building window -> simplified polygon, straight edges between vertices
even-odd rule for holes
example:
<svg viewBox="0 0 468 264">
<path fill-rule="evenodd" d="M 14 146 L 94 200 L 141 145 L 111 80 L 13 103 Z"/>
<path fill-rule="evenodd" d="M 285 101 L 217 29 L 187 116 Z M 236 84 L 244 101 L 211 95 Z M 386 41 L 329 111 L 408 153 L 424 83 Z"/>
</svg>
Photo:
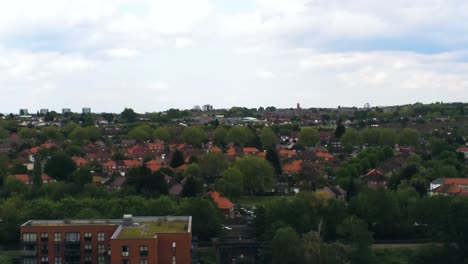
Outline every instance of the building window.
<svg viewBox="0 0 468 264">
<path fill-rule="evenodd" d="M 48 255 L 48 245 L 46 244 L 42 244 L 41 247 L 41 254 L 44 255 Z"/>
<path fill-rule="evenodd" d="M 176 251 L 176 242 L 172 242 L 172 252 L 175 253 Z"/>
<path fill-rule="evenodd" d="M 90 232 L 86 232 L 84 233 L 85 241 L 92 241 L 92 233 Z"/>
<path fill-rule="evenodd" d="M 55 247 L 55 253 L 56 255 L 60 255 L 61 253 L 61 245 L 59 244 L 55 244 L 54 249 Z"/>
<path fill-rule="evenodd" d="M 41 241 L 43 242 L 47 242 L 48 240 L 48 233 L 41 233 Z"/>
<path fill-rule="evenodd" d="M 68 232 L 70 233 L 66 233 L 65 240 L 67 242 L 79 242 L 80 240 L 80 233 L 78 232 Z"/>
<path fill-rule="evenodd" d="M 92 264 L 92 257 L 90 256 L 86 256 L 85 259 L 85 264 Z"/>
<path fill-rule="evenodd" d="M 48 264 L 48 256 L 42 256 L 41 259 L 41 264 Z"/>
<path fill-rule="evenodd" d="M 85 244 L 85 253 L 87 254 L 91 254 L 92 252 L 92 245 L 90 244 Z"/>
<path fill-rule="evenodd" d="M 23 242 L 36 242 L 37 240 L 37 234 L 35 233 L 23 233 Z"/>
<path fill-rule="evenodd" d="M 99 244 L 98 247 L 98 253 L 100 254 L 104 254 L 105 252 L 105 245 L 103 244 Z"/>
<path fill-rule="evenodd" d="M 172 264 L 176 264 L 176 256 L 172 256 Z"/>
<path fill-rule="evenodd" d="M 130 264 L 130 260 L 126 259 L 123 259 L 121 263 L 124 264 Z"/>
<path fill-rule="evenodd" d="M 104 241 L 105 239 L 105 233 L 103 232 L 99 232 L 98 235 L 98 241 Z"/>
<path fill-rule="evenodd" d="M 140 264 L 148 264 L 148 259 L 141 259 L 140 262 Z"/>
<path fill-rule="evenodd" d="M 62 264 L 62 260 L 60 256 L 56 256 L 55 259 L 55 264 Z"/>
<path fill-rule="evenodd" d="M 98 259 L 98 264 L 105 264 L 105 257 L 103 256 L 99 256 Z"/>
<path fill-rule="evenodd" d="M 123 246 L 122 247 L 122 256 L 129 256 L 129 247 L 125 245 Z"/>
<path fill-rule="evenodd" d="M 148 256 L 148 248 L 145 244 L 145 246 L 140 246 L 140 256 L 144 256 L 142 257 Z"/>
<path fill-rule="evenodd" d="M 60 242 L 61 240 L 61 233 L 54 233 L 54 241 L 56 242 Z"/>
<path fill-rule="evenodd" d="M 37 261 L 35 257 L 24 257 L 22 263 L 25 264 L 37 264 Z"/>
</svg>

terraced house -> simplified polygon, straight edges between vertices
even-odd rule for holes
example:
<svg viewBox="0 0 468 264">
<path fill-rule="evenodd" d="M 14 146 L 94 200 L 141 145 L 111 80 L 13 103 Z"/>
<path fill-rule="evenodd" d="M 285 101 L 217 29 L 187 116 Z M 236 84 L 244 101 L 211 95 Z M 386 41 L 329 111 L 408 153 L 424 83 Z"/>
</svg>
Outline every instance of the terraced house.
<svg viewBox="0 0 468 264">
<path fill-rule="evenodd" d="M 46 263 L 57 264 L 76 264 L 80 263 L 91 264 L 97 263 L 101 264 L 166 264 L 191 263 L 191 216 L 139 217 L 134 217 L 130 215 L 124 215 L 123 219 L 85 220 L 29 220 L 20 227 L 22 254 L 21 263 L 26 264 Z"/>
</svg>

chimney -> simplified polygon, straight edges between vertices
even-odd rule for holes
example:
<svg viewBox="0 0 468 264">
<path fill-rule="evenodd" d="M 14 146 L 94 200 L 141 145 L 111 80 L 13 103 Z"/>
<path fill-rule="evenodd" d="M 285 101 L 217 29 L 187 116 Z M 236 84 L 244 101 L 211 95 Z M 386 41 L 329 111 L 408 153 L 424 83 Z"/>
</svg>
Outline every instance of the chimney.
<svg viewBox="0 0 468 264">
<path fill-rule="evenodd" d="M 123 217 L 123 226 L 133 226 L 133 218 L 132 214 L 124 214 Z"/>
</svg>

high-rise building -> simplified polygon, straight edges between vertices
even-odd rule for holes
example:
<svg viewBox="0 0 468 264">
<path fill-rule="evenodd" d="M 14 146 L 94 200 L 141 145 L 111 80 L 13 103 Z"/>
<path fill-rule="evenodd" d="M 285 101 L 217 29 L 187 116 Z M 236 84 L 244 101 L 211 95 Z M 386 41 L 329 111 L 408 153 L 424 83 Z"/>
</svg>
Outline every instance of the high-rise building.
<svg viewBox="0 0 468 264">
<path fill-rule="evenodd" d="M 43 115 L 48 113 L 50 111 L 48 109 L 42 108 L 44 109 L 40 109 L 40 114 L 44 114 Z"/>
<path fill-rule="evenodd" d="M 85 108 L 82 108 L 82 114 L 90 114 L 91 112 L 91 108 L 87 107 L 83 107 Z"/>
<path fill-rule="evenodd" d="M 62 108 L 62 114 L 71 113 L 71 109 L 69 108 Z"/>
<path fill-rule="evenodd" d="M 213 110 L 213 106 L 208 104 L 207 105 L 203 105 L 202 108 L 203 111 L 208 111 Z"/>
<path fill-rule="evenodd" d="M 20 109 L 19 111 L 19 115 L 28 115 L 29 113 L 28 114 L 28 109 Z"/>
<path fill-rule="evenodd" d="M 123 219 L 87 220 L 30 220 L 20 226 L 21 242 L 21 263 L 25 264 L 34 263 L 66 263 L 73 264 L 83 263 L 87 264 L 140 263 L 154 264 L 159 263 L 181 264 L 191 263 L 191 216 L 139 217 L 134 217 L 130 215 L 124 215 Z"/>
</svg>

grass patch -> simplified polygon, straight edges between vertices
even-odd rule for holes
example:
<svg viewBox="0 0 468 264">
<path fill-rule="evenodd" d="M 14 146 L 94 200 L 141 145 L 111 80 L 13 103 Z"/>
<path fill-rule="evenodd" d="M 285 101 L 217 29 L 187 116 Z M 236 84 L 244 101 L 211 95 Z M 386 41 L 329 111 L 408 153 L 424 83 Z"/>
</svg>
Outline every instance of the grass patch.
<svg viewBox="0 0 468 264">
<path fill-rule="evenodd" d="M 0 249 L 0 264 L 8 264 L 13 263 L 13 259 L 21 257 L 20 256 L 20 251 L 15 250 L 7 251 L 1 251 Z"/>
<path fill-rule="evenodd" d="M 139 226 L 123 227 L 119 235 L 119 238 L 149 238 L 154 237 L 155 234 L 160 233 L 175 233 L 186 232 L 187 228 L 187 221 L 167 221 L 159 220 L 161 221 L 145 222 L 141 222 Z"/>
<path fill-rule="evenodd" d="M 375 263 L 386 264 L 409 264 L 410 259 L 412 255 L 416 252 L 417 248 L 387 248 L 383 249 L 374 249 L 372 250 L 374 255 L 374 261 Z"/>
<path fill-rule="evenodd" d="M 202 264 L 216 264 L 216 253 L 214 249 L 212 248 L 205 248 L 201 249 L 198 249 L 199 263 Z"/>
</svg>

